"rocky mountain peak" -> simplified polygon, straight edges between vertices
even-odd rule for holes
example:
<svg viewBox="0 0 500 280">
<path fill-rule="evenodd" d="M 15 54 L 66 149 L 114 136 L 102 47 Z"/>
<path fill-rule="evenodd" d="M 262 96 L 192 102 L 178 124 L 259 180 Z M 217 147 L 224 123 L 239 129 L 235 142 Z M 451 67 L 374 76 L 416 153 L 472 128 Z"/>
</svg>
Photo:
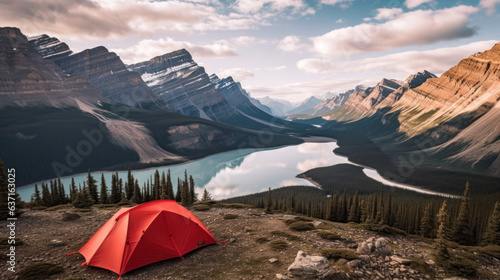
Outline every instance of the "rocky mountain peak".
<svg viewBox="0 0 500 280">
<path fill-rule="evenodd" d="M 46 33 L 41 35 L 28 38 L 31 46 L 38 51 L 38 52 L 43 58 L 56 57 L 62 56 L 69 55 L 73 53 L 69 47 L 66 43 L 62 42 L 57 38 L 48 36 Z"/>
<path fill-rule="evenodd" d="M 410 88 L 414 88 L 418 87 L 424 83 L 427 79 L 432 78 L 436 78 L 437 76 L 432 73 L 427 71 L 427 70 L 422 71 L 424 72 L 418 72 L 417 74 L 411 75 L 404 81 L 409 85 Z"/>
</svg>

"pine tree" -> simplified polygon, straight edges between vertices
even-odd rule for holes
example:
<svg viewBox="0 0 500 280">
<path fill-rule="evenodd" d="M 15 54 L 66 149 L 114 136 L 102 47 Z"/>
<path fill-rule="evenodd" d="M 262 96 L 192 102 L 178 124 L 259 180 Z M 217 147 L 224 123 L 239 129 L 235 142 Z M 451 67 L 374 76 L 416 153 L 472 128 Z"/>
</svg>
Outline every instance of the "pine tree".
<svg viewBox="0 0 500 280">
<path fill-rule="evenodd" d="M 368 223 L 376 223 L 377 213 L 378 212 L 377 207 L 377 198 L 376 196 L 372 196 L 372 208 L 371 210 L 370 217 L 367 222 Z"/>
<path fill-rule="evenodd" d="M 447 205 L 445 200 L 442 205 L 439 211 L 437 216 L 439 225 L 437 233 L 437 253 L 439 257 L 447 258 L 449 256 L 447 247 L 446 242 L 446 235 L 448 230 L 447 228 L 448 218 L 448 214 L 446 208 Z"/>
<path fill-rule="evenodd" d="M 204 188 L 204 191 L 202 197 L 202 202 L 206 202 L 212 200 L 211 194 L 208 192 L 206 188 Z"/>
<path fill-rule="evenodd" d="M 337 207 L 338 197 L 336 192 L 332 192 L 329 202 L 329 206 L 327 212 L 327 219 L 331 221 L 338 221 L 337 218 Z"/>
<path fill-rule="evenodd" d="M 109 196 L 110 203 L 115 204 L 119 202 L 121 198 L 120 196 L 118 184 L 118 174 L 116 173 L 117 174 L 112 174 L 111 184 L 111 188 L 110 197 Z"/>
<path fill-rule="evenodd" d="M 64 185 L 61 180 L 61 179 L 59 175 L 57 181 L 58 191 L 59 199 L 59 203 L 63 204 L 67 203 L 67 198 L 65 192 Z"/>
<path fill-rule="evenodd" d="M 126 188 L 126 193 L 127 199 L 131 200 L 129 199 L 133 196 L 134 190 L 134 178 L 131 172 L 130 166 L 128 169 L 127 178 Z"/>
<path fill-rule="evenodd" d="M 488 244 L 500 245 L 500 202 L 497 201 L 494 206 L 494 210 L 491 216 L 489 217 L 487 227 L 485 233 L 484 242 Z"/>
<path fill-rule="evenodd" d="M 423 219 L 421 219 L 420 228 L 420 232 L 422 236 L 429 238 L 434 238 L 435 234 L 435 222 L 433 210 L 433 205 L 434 204 L 430 203 L 425 207 Z"/>
<path fill-rule="evenodd" d="M 161 186 L 160 185 L 160 175 L 158 170 L 156 170 L 154 174 L 153 191 L 153 199 L 156 200 L 160 199 Z"/>
<path fill-rule="evenodd" d="M 182 185 L 180 178 L 178 178 L 177 190 L 176 194 L 175 199 L 177 202 L 181 202 Z"/>
<path fill-rule="evenodd" d="M 79 208 L 90 208 L 95 202 L 95 201 L 90 193 L 89 189 L 84 185 L 84 186 L 83 190 L 78 192 L 75 197 L 75 199 L 72 203 L 74 207 Z"/>
<path fill-rule="evenodd" d="M 104 204 L 108 203 L 108 192 L 106 183 L 105 178 L 103 172 L 101 175 L 101 181 L 100 198 L 100 203 Z"/>
<path fill-rule="evenodd" d="M 32 199 L 33 204 L 38 206 L 42 205 L 42 201 L 39 189 L 38 190 L 38 186 L 39 185 L 35 184 L 35 192 Z"/>
<path fill-rule="evenodd" d="M 175 198 L 174 194 L 172 181 L 171 178 L 171 174 L 170 169 L 168 169 L 166 181 L 166 185 L 167 195 L 168 199 L 173 199 Z"/>
<path fill-rule="evenodd" d="M 87 183 L 88 191 L 90 194 L 94 202 L 97 202 L 98 200 L 97 182 L 92 176 L 89 168 L 87 178 Z"/>
<path fill-rule="evenodd" d="M 190 204 L 192 204 L 196 202 L 197 200 L 197 196 L 195 192 L 195 183 L 193 178 L 191 174 L 189 177 L 189 188 L 190 200 Z"/>
<path fill-rule="evenodd" d="M 167 189 L 167 185 L 166 181 L 165 172 L 162 172 L 161 179 L 161 190 L 160 199 L 168 199 Z"/>
<path fill-rule="evenodd" d="M 181 204 L 187 206 L 191 205 L 190 204 L 190 199 L 189 186 L 187 174 L 187 173 L 186 169 L 184 175 L 184 180 L 182 184 L 181 195 Z"/>
<path fill-rule="evenodd" d="M 70 201 L 71 203 L 74 199 L 77 191 L 77 189 L 74 178 L 72 176 L 71 180 L 70 191 Z"/>
<path fill-rule="evenodd" d="M 58 189 L 56 183 L 57 185 L 57 182 L 53 180 L 50 180 L 50 187 L 52 202 L 50 206 L 54 206 L 60 204 L 59 201 Z"/>
<path fill-rule="evenodd" d="M 44 206 L 48 207 L 52 205 L 52 196 L 47 185 L 43 182 L 42 183 L 42 198 L 43 206 Z"/>
<path fill-rule="evenodd" d="M 389 192 L 387 206 L 386 217 L 387 223 L 389 226 L 393 226 L 393 216 L 392 209 L 393 205 L 392 200 L 392 192 Z"/>
<path fill-rule="evenodd" d="M 458 243 L 464 245 L 473 245 L 474 243 L 473 233 L 472 232 L 470 222 L 470 186 L 468 182 L 467 182 L 461 204 L 459 210 L 457 221 L 456 219 L 453 235 L 453 239 Z"/>
<path fill-rule="evenodd" d="M 387 220 L 385 216 L 385 211 L 384 196 L 383 185 L 380 190 L 380 202 L 378 206 L 378 209 L 376 217 L 376 222 L 377 222 L 382 225 L 383 225 L 387 224 Z"/>
<path fill-rule="evenodd" d="M 348 218 L 348 222 L 353 222 L 358 223 L 360 222 L 359 211 L 358 196 L 358 192 L 356 192 L 352 200 Z"/>
<path fill-rule="evenodd" d="M 138 204 L 142 203 L 142 195 L 139 186 L 138 180 L 136 179 L 133 185 L 134 185 L 134 191 L 132 196 L 130 200 L 130 201 Z"/>
<path fill-rule="evenodd" d="M 268 189 L 266 204 L 266 211 L 267 213 L 271 213 L 273 201 L 272 200 L 271 188 Z"/>
</svg>

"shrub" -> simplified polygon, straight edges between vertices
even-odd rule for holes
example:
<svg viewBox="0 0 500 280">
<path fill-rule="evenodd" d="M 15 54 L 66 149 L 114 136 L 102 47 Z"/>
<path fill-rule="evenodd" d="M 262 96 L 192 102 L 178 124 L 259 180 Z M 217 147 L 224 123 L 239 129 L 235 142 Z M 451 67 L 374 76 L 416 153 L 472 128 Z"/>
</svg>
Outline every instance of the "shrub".
<svg viewBox="0 0 500 280">
<path fill-rule="evenodd" d="M 367 230 L 376 232 L 382 235 L 401 235 L 406 236 L 407 234 L 405 231 L 391 227 L 387 225 L 386 225 L 365 224 L 362 226 Z"/>
<path fill-rule="evenodd" d="M 299 222 L 290 223 L 289 228 L 296 231 L 308 231 L 314 229 L 314 227 L 312 223 L 305 222 L 299 221 Z"/>
<path fill-rule="evenodd" d="M 264 243 L 269 242 L 269 239 L 268 239 L 264 237 L 259 237 L 261 238 L 257 238 L 255 241 L 258 243 L 262 243 L 260 244 Z"/>
<path fill-rule="evenodd" d="M 225 214 L 223 218 L 227 220 L 235 219 L 238 218 L 238 215 L 232 214 Z"/>
<path fill-rule="evenodd" d="M 490 245 L 482 247 L 477 247 L 476 249 L 478 252 L 492 256 L 498 259 L 500 259 L 500 246 L 496 245 Z"/>
<path fill-rule="evenodd" d="M 347 249 L 327 248 L 328 249 L 324 249 L 320 250 L 321 255 L 329 259 L 334 259 L 343 258 L 349 260 L 357 259 L 359 257 L 358 256 L 354 251 Z"/>
<path fill-rule="evenodd" d="M 288 243 L 284 241 L 280 240 L 278 240 L 270 242 L 270 245 L 271 249 L 278 251 L 284 250 L 288 248 Z"/>
<path fill-rule="evenodd" d="M 193 210 L 198 211 L 205 211 L 210 210 L 211 207 L 207 204 L 197 204 L 192 206 Z"/>
<path fill-rule="evenodd" d="M 341 240 L 341 238 L 338 234 L 331 232 L 323 231 L 321 231 L 317 233 L 319 237 L 320 237 L 326 240 L 330 240 L 332 241 L 337 240 Z"/>
<path fill-rule="evenodd" d="M 118 206 L 115 204 L 96 204 L 95 207 L 99 209 L 115 208 Z"/>
<path fill-rule="evenodd" d="M 473 276 L 477 273 L 478 267 L 475 261 L 462 257 L 456 257 L 443 258 L 437 255 L 434 255 L 434 259 L 437 265 L 443 267 L 447 273 L 460 276 Z"/>
<path fill-rule="evenodd" d="M 53 264 L 41 262 L 33 262 L 25 267 L 19 271 L 19 280 L 34 280 L 45 279 L 55 274 L 63 272 L 63 268 L 61 266 Z"/>
</svg>

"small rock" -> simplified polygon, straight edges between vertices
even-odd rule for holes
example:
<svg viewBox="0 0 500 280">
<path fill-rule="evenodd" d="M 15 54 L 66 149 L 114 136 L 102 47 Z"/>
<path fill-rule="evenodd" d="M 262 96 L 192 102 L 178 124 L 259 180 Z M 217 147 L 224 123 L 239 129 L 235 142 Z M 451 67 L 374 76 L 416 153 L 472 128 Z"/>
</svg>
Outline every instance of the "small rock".
<svg viewBox="0 0 500 280">
<path fill-rule="evenodd" d="M 285 215 L 284 214 L 283 219 L 290 220 L 294 219 L 298 216 L 292 215 Z"/>
<path fill-rule="evenodd" d="M 269 262 L 272 264 L 277 263 L 279 260 L 276 258 L 272 258 L 268 260 L 270 261 Z"/>
<path fill-rule="evenodd" d="M 435 262 L 432 260 L 426 260 L 426 262 L 425 260 L 426 264 L 431 265 L 435 265 Z"/>
<path fill-rule="evenodd" d="M 352 269 L 353 269 L 361 265 L 361 261 L 359 260 L 353 260 L 348 262 L 347 261 L 347 266 L 348 266 Z"/>
<path fill-rule="evenodd" d="M 358 259 L 365 263 L 369 263 L 370 261 L 370 257 L 367 255 L 360 255 L 359 254 Z"/>
<path fill-rule="evenodd" d="M 229 241 L 229 243 L 232 243 L 236 242 L 236 238 L 230 238 Z"/>
<path fill-rule="evenodd" d="M 53 247 L 57 247 L 66 245 L 63 241 L 56 239 L 52 240 L 46 245 Z"/>
<path fill-rule="evenodd" d="M 398 256 L 391 256 L 391 258 L 392 260 L 404 265 L 409 265 L 413 262 L 411 260 L 402 258 Z"/>
<path fill-rule="evenodd" d="M 367 254 L 372 254 L 376 256 L 385 256 L 392 255 L 393 252 L 389 245 L 388 241 L 385 238 L 381 237 L 377 239 L 376 240 L 373 236 L 359 245 L 356 251 L 358 254 L 369 255 Z"/>
<path fill-rule="evenodd" d="M 317 227 L 323 225 L 324 223 L 320 221 L 315 221 L 312 223 L 314 227 Z"/>
<path fill-rule="evenodd" d="M 291 279 L 287 276 L 282 274 L 276 274 L 276 278 L 279 279 L 284 280 L 288 280 Z"/>
<path fill-rule="evenodd" d="M 62 216 L 62 220 L 65 221 L 70 221 L 75 220 L 81 218 L 81 216 L 80 215 L 75 213 L 71 213 L 63 212 Z"/>
</svg>

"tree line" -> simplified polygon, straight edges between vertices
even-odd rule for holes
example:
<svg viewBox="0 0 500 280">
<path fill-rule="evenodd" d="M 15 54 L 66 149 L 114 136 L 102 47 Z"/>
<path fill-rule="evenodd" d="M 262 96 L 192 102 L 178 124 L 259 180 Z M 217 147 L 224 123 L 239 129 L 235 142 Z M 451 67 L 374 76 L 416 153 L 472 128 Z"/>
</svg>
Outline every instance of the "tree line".
<svg viewBox="0 0 500 280">
<path fill-rule="evenodd" d="M 40 188 L 35 183 L 35 189 L 31 199 L 31 206 L 37 206 L 50 207 L 62 204 L 66 204 L 70 203 L 77 208 L 87 208 L 95 204 L 125 204 L 134 203 L 138 204 L 154 200 L 163 199 L 170 199 L 178 202 L 185 206 L 189 206 L 197 201 L 197 195 L 195 191 L 195 182 L 191 174 L 189 177 L 186 169 L 184 172 L 184 179 L 177 178 L 177 188 L 175 193 L 170 169 L 166 173 L 156 170 L 151 179 L 149 179 L 140 186 L 138 180 L 133 175 L 129 169 L 125 180 L 119 177 L 118 172 L 112 174 L 111 182 L 108 190 L 108 183 L 105 179 L 104 174 L 101 174 L 100 185 L 88 170 L 87 179 L 82 185 L 76 186 L 74 178 L 72 178 L 69 188 L 69 194 L 66 194 L 65 188 L 60 178 L 48 181 L 48 183 L 42 182 Z M 209 192 L 205 189 L 203 194 L 204 198 L 210 198 Z"/>
<path fill-rule="evenodd" d="M 378 227 L 385 226 L 401 230 L 409 234 L 418 234 L 428 238 L 443 238 L 463 245 L 492 244 L 500 245 L 500 202 L 485 203 L 485 197 L 471 197 L 469 184 L 467 184 L 462 199 L 448 199 L 444 201 L 446 214 L 446 218 L 439 219 L 440 211 L 443 206 L 443 200 L 433 197 L 416 194 L 403 196 L 399 194 L 394 197 L 390 187 L 381 187 L 379 193 L 367 195 L 359 195 L 356 191 L 354 194 L 344 191 L 333 191 L 327 198 L 320 190 L 305 186 L 280 188 L 263 193 L 228 199 L 226 202 L 234 202 L 250 204 L 268 211 L 278 211 L 302 214 L 315 218 L 329 220 L 335 222 L 374 225 Z M 308 189 L 309 195 L 301 189 Z"/>
</svg>

